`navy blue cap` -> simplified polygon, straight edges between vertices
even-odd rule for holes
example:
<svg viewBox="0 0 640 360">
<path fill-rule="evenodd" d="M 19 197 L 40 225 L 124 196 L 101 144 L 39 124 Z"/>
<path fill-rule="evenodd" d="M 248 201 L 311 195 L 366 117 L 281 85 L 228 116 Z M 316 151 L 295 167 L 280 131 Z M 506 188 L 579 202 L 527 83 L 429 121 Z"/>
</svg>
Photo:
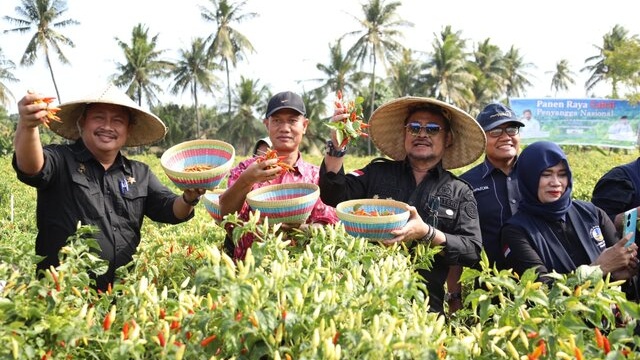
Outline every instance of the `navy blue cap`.
<svg viewBox="0 0 640 360">
<path fill-rule="evenodd" d="M 289 91 L 281 92 L 271 97 L 268 104 L 266 114 L 266 118 L 268 118 L 274 113 L 279 110 L 284 109 L 292 109 L 298 112 L 302 115 L 306 115 L 306 109 L 302 98 L 298 95 Z"/>
<path fill-rule="evenodd" d="M 508 107 L 499 103 L 491 103 L 484 108 L 479 114 L 476 119 L 485 132 L 491 130 L 503 124 L 511 122 L 518 124 L 521 128 L 525 126 L 516 116 L 516 114 Z"/>
</svg>

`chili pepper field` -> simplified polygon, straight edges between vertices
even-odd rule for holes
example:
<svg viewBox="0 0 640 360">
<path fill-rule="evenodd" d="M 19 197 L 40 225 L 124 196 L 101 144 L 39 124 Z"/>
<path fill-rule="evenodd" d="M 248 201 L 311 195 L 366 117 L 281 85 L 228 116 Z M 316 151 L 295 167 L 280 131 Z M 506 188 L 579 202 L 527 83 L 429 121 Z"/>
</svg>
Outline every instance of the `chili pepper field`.
<svg viewBox="0 0 640 360">
<path fill-rule="evenodd" d="M 104 271 L 104 263 L 92 254 L 91 228 L 82 225 L 61 252 L 62 264 L 39 280 L 35 275 L 36 191 L 17 181 L 8 155 L 0 159 L 0 359 L 423 359 L 640 359 L 640 337 L 633 333 L 640 315 L 640 305 L 626 300 L 617 283 L 604 278 L 598 268 L 580 267 L 573 275 L 558 275 L 551 289 L 535 281 L 536 275 L 531 271 L 519 278 L 509 271 L 498 272 L 487 267 L 485 257 L 482 270 L 465 270 L 462 277 L 466 307 L 448 318 L 427 311 L 424 286 L 414 269 L 429 266 L 436 250 L 419 244 L 412 252 L 400 246 L 386 248 L 346 234 L 340 224 L 294 233 L 286 238 L 275 228 L 252 219 L 235 230 L 255 232 L 262 241 L 255 243 L 245 261 L 235 263 L 221 251 L 224 234 L 199 203 L 194 219 L 181 225 L 161 225 L 145 219 L 141 244 L 132 264 L 118 271 L 118 281 L 108 293 L 97 293 L 90 288 L 88 270 Z M 570 155 L 576 197 L 585 199 L 602 173 L 615 164 L 633 160 L 636 154 L 612 154 L 593 151 Z M 154 156 L 135 157 L 149 164 L 161 180 L 172 187 Z M 348 160 L 347 171 L 367 163 L 368 159 Z M 474 290 L 474 281 L 484 285 Z M 235 223 L 234 215 L 226 219 Z"/>
</svg>

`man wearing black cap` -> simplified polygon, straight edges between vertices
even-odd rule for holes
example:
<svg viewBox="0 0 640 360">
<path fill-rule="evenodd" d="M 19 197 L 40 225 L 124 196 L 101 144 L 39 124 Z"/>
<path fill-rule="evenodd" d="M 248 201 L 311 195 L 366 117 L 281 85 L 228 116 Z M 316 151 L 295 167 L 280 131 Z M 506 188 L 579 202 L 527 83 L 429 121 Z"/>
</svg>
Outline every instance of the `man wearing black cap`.
<svg viewBox="0 0 640 360">
<path fill-rule="evenodd" d="M 244 220 L 249 220 L 249 207 L 246 202 L 246 195 L 251 191 L 267 185 L 289 183 L 318 183 L 319 173 L 319 166 L 305 162 L 302 158 L 299 148 L 308 126 L 309 120 L 306 116 L 306 109 L 302 98 L 293 92 L 288 91 L 275 94 L 268 103 L 266 114 L 263 122 L 267 128 L 272 147 L 277 152 L 278 158 L 257 162 L 258 156 L 247 159 L 231 170 L 228 180 L 228 189 L 220 196 L 219 200 L 222 216 L 239 211 L 239 217 Z M 338 221 L 334 208 L 325 205 L 319 198 L 306 223 L 332 224 Z M 236 259 L 243 259 L 247 249 L 251 247 L 254 237 L 250 233 L 241 239 L 238 244 L 234 244 L 229 235 L 225 240 L 225 249 L 228 254 Z M 276 165 L 277 161 L 285 164 L 294 170 L 286 171 Z"/>
</svg>

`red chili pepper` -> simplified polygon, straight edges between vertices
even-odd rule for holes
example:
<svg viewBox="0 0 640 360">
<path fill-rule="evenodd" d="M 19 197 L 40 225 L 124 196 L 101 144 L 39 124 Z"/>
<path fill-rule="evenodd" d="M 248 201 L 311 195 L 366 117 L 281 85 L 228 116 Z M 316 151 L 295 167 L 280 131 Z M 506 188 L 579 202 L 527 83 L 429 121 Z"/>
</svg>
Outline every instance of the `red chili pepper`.
<svg viewBox="0 0 640 360">
<path fill-rule="evenodd" d="M 336 345 L 337 344 L 339 339 L 340 333 L 338 330 L 334 335 L 332 340 L 334 345 Z"/>
<path fill-rule="evenodd" d="M 200 344 L 202 347 L 206 347 L 208 345 L 218 337 L 215 335 L 211 335 L 203 339 L 200 343 Z"/>
<path fill-rule="evenodd" d="M 610 342 L 606 336 L 603 336 L 603 348 L 605 355 L 609 353 L 611 350 Z"/>
<path fill-rule="evenodd" d="M 129 336 L 129 322 L 125 322 L 123 325 L 123 327 L 122 331 L 124 340 L 127 340 Z"/>
<path fill-rule="evenodd" d="M 584 360 L 581 350 L 577 347 L 575 347 L 574 350 L 574 354 L 576 358 L 576 360 Z"/>
<path fill-rule="evenodd" d="M 161 347 L 165 347 L 166 343 L 166 339 L 165 339 L 163 334 L 160 330 L 158 333 L 158 337 L 160 344 Z"/>
<path fill-rule="evenodd" d="M 243 314 L 241 311 L 238 311 L 235 317 L 235 320 L 238 321 L 238 322 L 242 320 Z"/>
</svg>

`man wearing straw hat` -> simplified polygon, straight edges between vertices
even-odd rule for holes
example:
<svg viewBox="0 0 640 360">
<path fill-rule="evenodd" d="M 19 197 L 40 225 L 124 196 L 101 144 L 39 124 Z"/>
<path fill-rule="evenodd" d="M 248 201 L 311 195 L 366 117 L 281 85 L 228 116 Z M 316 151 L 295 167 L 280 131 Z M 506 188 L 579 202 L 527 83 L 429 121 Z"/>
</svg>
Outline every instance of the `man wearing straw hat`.
<svg viewBox="0 0 640 360">
<path fill-rule="evenodd" d="M 249 192 L 267 185 L 291 183 L 310 183 L 317 184 L 319 176 L 319 167 L 303 160 L 299 148 L 308 126 L 309 120 L 306 116 L 306 110 L 303 100 L 299 95 L 289 91 L 278 93 L 271 97 L 268 103 L 265 119 L 263 121 L 267 129 L 271 146 L 277 152 L 279 159 L 269 159 L 259 162 L 257 156 L 247 159 L 231 170 L 228 180 L 228 188 L 219 198 L 220 207 L 222 216 L 238 211 L 241 220 L 248 220 L 250 208 L 246 202 L 246 197 Z M 334 208 L 326 205 L 318 199 L 304 227 L 311 223 L 320 224 L 332 224 L 338 221 Z M 229 235 L 225 239 L 225 251 L 235 259 L 243 259 L 254 240 L 254 236 L 250 234 L 245 234 L 236 245 Z M 289 172 L 284 170 L 275 164 L 281 162 L 291 168 Z M 288 228 L 286 223 L 283 228 Z"/>
<path fill-rule="evenodd" d="M 109 261 L 108 272 L 96 277 L 96 287 L 104 291 L 114 280 L 115 269 L 130 262 L 140 241 L 140 230 L 144 216 L 159 222 L 176 224 L 194 217 L 194 206 L 204 190 L 187 190 L 181 196 L 176 195 L 159 181 L 146 164 L 126 158 L 120 151 L 125 146 L 137 146 L 151 144 L 162 139 L 166 133 L 166 127 L 158 117 L 144 110 L 113 85 L 78 100 L 59 105 L 59 122 L 51 118 L 48 105 L 40 94 L 30 92 L 18 102 L 19 119 L 15 135 L 13 166 L 20 181 L 37 189 L 37 224 L 36 253 L 45 257 L 36 267 L 40 270 L 59 265 L 58 253 L 68 238 L 76 232 L 78 223 L 95 226 L 99 231 L 94 235 L 101 248 L 100 257 Z M 68 145 L 42 145 L 38 125 L 48 124 L 55 133 L 75 142 Z"/>
<path fill-rule="evenodd" d="M 376 159 L 362 169 L 345 174 L 343 166 L 344 149 L 336 149 L 335 133 L 321 166 L 319 183 L 322 201 L 333 206 L 345 200 L 367 198 L 389 198 L 409 204 L 410 217 L 405 227 L 392 233 L 395 237 L 383 242 L 388 245 L 398 242 L 409 242 L 414 241 L 441 246 L 443 250 L 435 257 L 432 270 L 418 270 L 421 276 L 426 280 L 431 311 L 442 312 L 445 296 L 444 287 L 450 265 L 473 266 L 478 262 L 482 243 L 476 203 L 471 187 L 447 170 L 471 164 L 483 153 L 486 143 L 484 132 L 473 118 L 463 111 L 446 103 L 434 99 L 418 97 L 403 97 L 389 102 L 379 107 L 372 115 L 369 123 L 371 139 L 380 151 L 392 159 Z M 340 121 L 348 115 L 335 115 L 332 121 Z"/>
</svg>

